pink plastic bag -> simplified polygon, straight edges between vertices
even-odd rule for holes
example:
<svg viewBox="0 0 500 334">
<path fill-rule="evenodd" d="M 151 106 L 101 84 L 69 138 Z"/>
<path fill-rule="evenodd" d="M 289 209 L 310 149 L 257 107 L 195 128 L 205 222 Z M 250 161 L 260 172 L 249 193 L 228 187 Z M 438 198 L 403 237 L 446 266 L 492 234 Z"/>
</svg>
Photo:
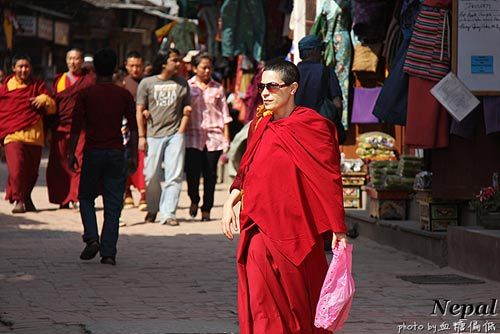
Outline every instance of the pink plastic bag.
<svg viewBox="0 0 500 334">
<path fill-rule="evenodd" d="M 352 267 L 352 245 L 348 244 L 346 249 L 338 244 L 333 251 L 333 258 L 331 263 L 322 288 L 320 298 L 316 309 L 315 326 L 335 332 L 340 330 L 347 318 L 352 302 L 355 289 L 354 281 L 351 273 Z"/>
</svg>

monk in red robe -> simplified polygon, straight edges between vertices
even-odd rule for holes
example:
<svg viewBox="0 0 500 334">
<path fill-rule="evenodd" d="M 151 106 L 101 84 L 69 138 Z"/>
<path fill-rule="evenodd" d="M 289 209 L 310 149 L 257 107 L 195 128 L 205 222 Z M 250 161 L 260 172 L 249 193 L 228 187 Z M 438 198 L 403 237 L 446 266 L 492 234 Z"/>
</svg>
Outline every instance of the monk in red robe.
<svg viewBox="0 0 500 334">
<path fill-rule="evenodd" d="M 71 49 L 66 56 L 66 60 L 68 71 L 57 76 L 55 80 L 53 89 L 56 103 L 58 119 L 52 130 L 52 136 L 49 159 L 46 177 L 49 197 L 49 201 L 55 204 L 59 204 L 61 208 L 69 208 L 70 206 L 76 209 L 78 201 L 78 190 L 80 178 L 80 170 L 78 167 L 74 172 L 70 169 L 67 163 L 67 157 L 69 153 L 69 144 L 73 109 L 75 105 L 77 96 L 80 91 L 94 84 L 95 80 L 94 74 L 82 69 L 83 61 L 83 54 L 81 50 L 77 49 Z M 84 136 L 83 134 L 79 136 L 79 141 L 75 153 L 78 160 L 78 166 L 81 166 L 83 156 Z"/>
<path fill-rule="evenodd" d="M 256 119 L 251 123 L 247 149 L 243 157 L 229 196 L 224 205 L 222 223 L 223 232 L 229 239 L 233 239 L 233 232 L 241 230 L 237 257 L 238 279 L 238 302 L 240 334 L 285 333 L 316 334 L 329 332 L 314 327 L 315 312 L 321 289 L 328 267 L 324 251 L 324 239 L 333 236 L 332 246 L 339 242 L 346 247 L 347 241 L 344 214 L 340 168 L 340 156 L 335 125 L 311 109 L 295 106 L 294 97 L 298 87 L 299 75 L 297 67 L 292 63 L 280 60 L 266 65 L 259 86 L 265 108 L 258 111 Z M 236 220 L 233 208 L 241 200 L 240 221 Z"/>
<path fill-rule="evenodd" d="M 8 171 L 8 179 L 6 193 L 6 199 L 15 204 L 12 213 L 23 213 L 27 211 L 37 211 L 31 199 L 31 193 L 37 180 L 42 151 L 45 142 L 44 135 L 43 116 L 47 114 L 54 114 L 56 108 L 54 100 L 50 98 L 44 82 L 32 77 L 32 66 L 30 57 L 26 55 L 15 55 L 12 61 L 14 73 L 5 79 L 0 88 L 0 143 L 5 146 L 5 152 Z"/>
</svg>

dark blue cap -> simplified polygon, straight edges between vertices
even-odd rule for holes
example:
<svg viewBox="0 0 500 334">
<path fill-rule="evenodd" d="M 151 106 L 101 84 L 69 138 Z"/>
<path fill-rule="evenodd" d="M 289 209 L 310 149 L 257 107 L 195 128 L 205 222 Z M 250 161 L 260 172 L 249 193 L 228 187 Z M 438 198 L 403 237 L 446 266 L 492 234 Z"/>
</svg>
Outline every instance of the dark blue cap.
<svg viewBox="0 0 500 334">
<path fill-rule="evenodd" d="M 322 41 L 320 37 L 315 35 L 307 35 L 300 40 L 298 44 L 299 48 L 299 50 L 306 50 L 311 49 L 318 48 L 322 47 Z"/>
</svg>

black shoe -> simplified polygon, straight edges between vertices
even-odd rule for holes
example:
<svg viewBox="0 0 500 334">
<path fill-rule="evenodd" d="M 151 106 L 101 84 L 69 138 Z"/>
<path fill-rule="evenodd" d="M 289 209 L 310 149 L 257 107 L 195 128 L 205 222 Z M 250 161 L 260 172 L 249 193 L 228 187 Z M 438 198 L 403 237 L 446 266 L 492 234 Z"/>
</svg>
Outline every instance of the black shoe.
<svg viewBox="0 0 500 334">
<path fill-rule="evenodd" d="M 30 196 L 26 198 L 25 202 L 25 206 L 26 212 L 37 212 L 37 210 L 32 201 L 31 197 Z"/>
<path fill-rule="evenodd" d="M 156 219 L 157 214 L 155 213 L 148 212 L 145 218 L 145 223 L 154 223 Z"/>
<path fill-rule="evenodd" d="M 201 221 L 208 221 L 212 220 L 210 218 L 210 212 L 202 211 L 202 216 Z"/>
<path fill-rule="evenodd" d="M 194 203 L 191 203 L 189 210 L 189 215 L 190 213 L 191 218 L 195 218 L 197 214 L 198 208 L 198 204 Z"/>
<path fill-rule="evenodd" d="M 112 266 L 116 265 L 116 262 L 115 257 L 107 256 L 106 257 L 102 257 L 100 262 L 102 263 L 100 264 L 105 264 L 114 265 Z"/>
<path fill-rule="evenodd" d="M 82 252 L 80 256 L 80 259 L 85 260 L 90 260 L 94 258 L 97 254 L 99 250 L 99 242 L 97 241 L 90 241 L 92 242 L 88 242 L 87 245 Z"/>
<path fill-rule="evenodd" d="M 68 203 L 64 204 L 61 204 L 59 208 L 60 209 L 68 209 L 70 208 L 70 204 Z"/>
</svg>

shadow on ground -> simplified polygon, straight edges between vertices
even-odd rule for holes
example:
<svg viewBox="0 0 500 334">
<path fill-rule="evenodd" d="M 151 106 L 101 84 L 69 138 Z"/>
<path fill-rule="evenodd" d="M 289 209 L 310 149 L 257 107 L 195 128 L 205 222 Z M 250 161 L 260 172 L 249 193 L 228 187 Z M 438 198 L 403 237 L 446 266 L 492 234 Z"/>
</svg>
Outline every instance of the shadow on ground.
<svg viewBox="0 0 500 334">
<path fill-rule="evenodd" d="M 90 261 L 81 261 L 78 256 L 84 245 L 79 233 L 44 229 L 46 224 L 16 216 L 10 216 L 0 213 L 0 306 L 0 327 L 8 328 L 14 333 L 36 327 L 39 333 L 94 333 L 98 334 L 131 333 L 153 334 L 160 333 L 228 333 L 237 331 L 236 296 L 235 243 L 229 243 L 221 236 L 196 234 L 169 236 L 153 236 L 121 235 L 118 245 L 117 266 L 101 265 L 97 257 Z"/>
</svg>

